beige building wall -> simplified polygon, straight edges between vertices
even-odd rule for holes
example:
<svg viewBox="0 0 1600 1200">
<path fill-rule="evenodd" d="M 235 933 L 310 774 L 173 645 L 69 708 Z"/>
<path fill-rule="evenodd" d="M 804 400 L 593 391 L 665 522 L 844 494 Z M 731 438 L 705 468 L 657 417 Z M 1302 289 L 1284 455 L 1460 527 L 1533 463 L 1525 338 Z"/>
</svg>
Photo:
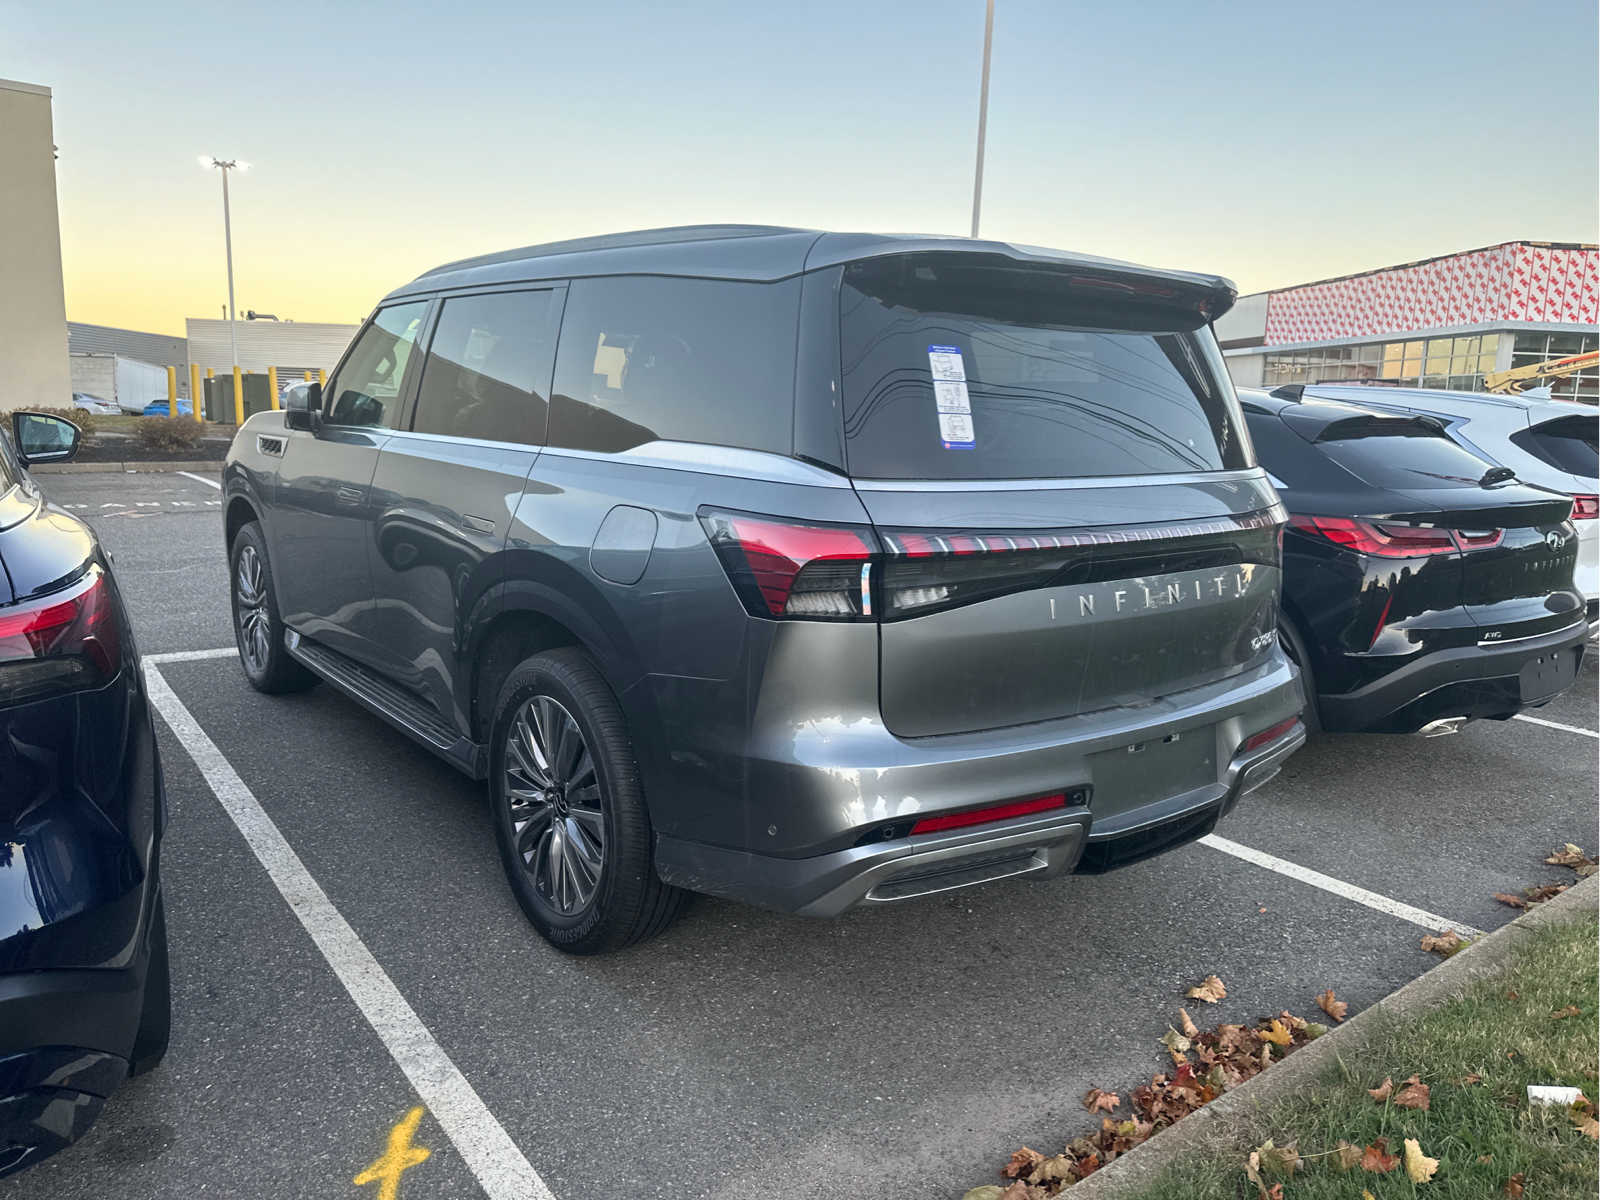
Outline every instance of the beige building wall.
<svg viewBox="0 0 1600 1200">
<path fill-rule="evenodd" d="M 42 86 L 0 79 L 0 410 L 39 406 L 61 408 L 71 405 L 67 336 L 57 203 L 50 89 Z"/>
<path fill-rule="evenodd" d="M 358 329 L 357 325 L 241 320 L 235 324 L 241 370 L 258 373 L 275 366 L 280 370 L 329 370 L 333 368 Z M 219 319 L 187 318 L 188 361 L 223 374 L 231 371 L 232 363 L 228 321 Z M 293 381 L 288 376 L 280 379 L 280 385 Z"/>
</svg>

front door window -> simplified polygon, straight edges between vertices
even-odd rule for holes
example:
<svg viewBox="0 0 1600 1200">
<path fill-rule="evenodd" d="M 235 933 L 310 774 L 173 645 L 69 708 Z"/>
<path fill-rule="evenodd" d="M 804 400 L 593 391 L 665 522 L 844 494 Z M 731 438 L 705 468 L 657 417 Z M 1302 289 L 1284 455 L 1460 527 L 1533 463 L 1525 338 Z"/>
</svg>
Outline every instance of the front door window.
<svg viewBox="0 0 1600 1200">
<path fill-rule="evenodd" d="M 348 358 L 331 383 L 327 414 L 329 423 L 346 426 L 396 428 L 408 371 L 427 308 L 426 301 L 394 305 L 381 309 L 359 336 Z"/>
</svg>

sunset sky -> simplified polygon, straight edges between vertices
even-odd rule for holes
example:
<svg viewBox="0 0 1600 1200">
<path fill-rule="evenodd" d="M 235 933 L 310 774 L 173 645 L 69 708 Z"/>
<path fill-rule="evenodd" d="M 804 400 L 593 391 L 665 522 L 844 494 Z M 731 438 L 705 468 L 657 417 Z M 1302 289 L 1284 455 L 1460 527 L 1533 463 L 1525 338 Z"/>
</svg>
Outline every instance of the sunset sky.
<svg viewBox="0 0 1600 1200">
<path fill-rule="evenodd" d="M 219 181 L 195 156 L 237 157 L 253 164 L 232 190 L 238 305 L 307 321 L 358 321 L 384 291 L 449 258 L 535 242 L 648 226 L 720 221 L 965 234 L 969 218 L 983 17 L 983 0 L 815 0 L 811 3 L 384 3 L 85 3 L 0 0 L 0 76 L 52 87 L 68 318 L 181 334 L 185 316 L 219 316 L 226 297 Z M 1247 292 L 1513 239 L 1597 240 L 1596 7 L 1592 0 L 1533 0 L 1516 7 L 1465 0 L 1354 0 L 1335 6 L 997 0 L 983 227 L 984 235 L 1227 274 Z"/>
</svg>

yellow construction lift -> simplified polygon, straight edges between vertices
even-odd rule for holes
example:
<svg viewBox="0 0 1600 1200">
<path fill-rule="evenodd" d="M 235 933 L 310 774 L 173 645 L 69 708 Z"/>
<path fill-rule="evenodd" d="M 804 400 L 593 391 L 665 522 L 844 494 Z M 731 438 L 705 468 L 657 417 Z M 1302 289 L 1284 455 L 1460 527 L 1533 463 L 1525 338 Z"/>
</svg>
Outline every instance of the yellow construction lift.
<svg viewBox="0 0 1600 1200">
<path fill-rule="evenodd" d="M 1540 380 L 1551 380 L 1565 377 L 1600 365 L 1600 352 L 1589 352 L 1584 354 L 1546 361 L 1486 374 L 1483 381 L 1487 392 L 1500 394 L 1516 394 Z"/>
</svg>

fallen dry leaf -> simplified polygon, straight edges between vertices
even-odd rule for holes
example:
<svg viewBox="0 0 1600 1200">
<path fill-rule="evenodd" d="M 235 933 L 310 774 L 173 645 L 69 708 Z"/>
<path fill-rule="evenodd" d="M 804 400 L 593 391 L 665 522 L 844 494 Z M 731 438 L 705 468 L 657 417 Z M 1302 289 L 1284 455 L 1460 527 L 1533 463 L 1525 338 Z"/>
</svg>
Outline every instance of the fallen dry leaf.
<svg viewBox="0 0 1600 1200">
<path fill-rule="evenodd" d="M 1363 1188 L 1362 1195 L 1362 1200 L 1375 1200 L 1375 1198 L 1369 1190 Z"/>
<path fill-rule="evenodd" d="M 1053 1181 L 1066 1180 L 1076 1181 L 1075 1159 L 1064 1154 L 1044 1160 L 1029 1174 L 1027 1182 L 1031 1184 L 1042 1185 Z"/>
<path fill-rule="evenodd" d="M 1453 930 L 1445 930 L 1436 935 L 1425 935 L 1421 940 L 1421 948 L 1425 951 L 1438 953 L 1445 957 L 1450 957 L 1469 943 Z"/>
<path fill-rule="evenodd" d="M 1043 1194 L 1038 1190 L 1018 1180 L 1007 1187 L 1004 1191 L 1000 1193 L 999 1200 L 1031 1200 Z"/>
<path fill-rule="evenodd" d="M 1348 1003 L 1337 1000 L 1331 987 L 1317 996 L 1316 1001 L 1323 1011 L 1337 1022 L 1343 1022 L 1348 1011 Z"/>
<path fill-rule="evenodd" d="M 1361 1149 L 1342 1139 L 1336 1148 L 1333 1165 L 1342 1172 L 1346 1172 L 1359 1165 L 1362 1155 Z"/>
<path fill-rule="evenodd" d="M 1182 1066 L 1186 1061 L 1185 1052 L 1191 1049 L 1192 1041 L 1169 1026 L 1165 1035 L 1160 1039 L 1160 1043 L 1168 1050 L 1176 1065 Z"/>
<path fill-rule="evenodd" d="M 1569 1005 L 1561 1009 L 1551 1012 L 1551 1019 L 1560 1020 L 1579 1015 L 1581 1010 L 1575 1005 Z"/>
<path fill-rule="evenodd" d="M 1523 909 L 1528 907 L 1528 902 L 1521 897 L 1511 895 L 1507 893 L 1493 893 L 1492 898 L 1503 904 L 1507 905 L 1514 908 Z"/>
<path fill-rule="evenodd" d="M 1524 889 L 1524 896 L 1529 906 L 1542 903 L 1565 891 L 1571 885 L 1563 884 L 1554 884 L 1552 885 L 1542 885 Z"/>
<path fill-rule="evenodd" d="M 1226 997 L 1226 989 L 1222 981 L 1215 975 L 1209 975 L 1202 983 L 1191 988 L 1185 993 L 1188 998 L 1201 1000 L 1206 1003 L 1214 1004 Z"/>
<path fill-rule="evenodd" d="M 1420 1082 L 1418 1076 L 1413 1075 L 1406 1082 L 1402 1089 L 1394 1098 L 1393 1102 L 1398 1107 L 1428 1111 L 1430 1106 L 1430 1090 L 1428 1085 Z"/>
<path fill-rule="evenodd" d="M 1600 1140 L 1600 1120 L 1597 1120 L 1595 1104 L 1580 1093 L 1580 1099 L 1569 1108 L 1569 1115 L 1575 1126 L 1584 1134 L 1592 1139 Z"/>
<path fill-rule="evenodd" d="M 1461 1085 L 1466 1086 L 1470 1086 L 1481 1083 L 1483 1077 L 1479 1073 L 1473 1072 L 1463 1077 L 1460 1081 Z"/>
<path fill-rule="evenodd" d="M 1184 1036 L 1192 1039 L 1198 1036 L 1199 1031 L 1185 1008 L 1179 1008 L 1179 1015 L 1180 1020 L 1179 1029 Z"/>
<path fill-rule="evenodd" d="M 1430 1182 L 1438 1168 L 1438 1160 L 1422 1154 L 1419 1143 L 1416 1139 L 1406 1138 L 1404 1142 L 1404 1159 L 1406 1172 L 1410 1180 L 1416 1184 Z"/>
<path fill-rule="evenodd" d="M 1116 1108 L 1120 1102 L 1119 1094 L 1106 1092 L 1099 1088 L 1092 1088 L 1084 1096 L 1082 1102 L 1086 1110 L 1092 1113 L 1097 1112 L 1110 1112 Z"/>
<path fill-rule="evenodd" d="M 1389 1098 L 1393 1089 L 1393 1082 L 1391 1077 L 1387 1077 L 1378 1088 L 1368 1089 L 1369 1093 L 1376 1102 L 1385 1103 Z"/>
<path fill-rule="evenodd" d="M 1582 878 L 1594 874 L 1600 867 L 1578 846 L 1569 842 L 1559 849 L 1554 851 L 1544 861 L 1549 864 L 1570 867 Z"/>
<path fill-rule="evenodd" d="M 1286 1046 L 1292 1041 L 1292 1035 L 1279 1019 L 1273 1019 L 1265 1030 L 1259 1031 L 1262 1040 L 1278 1046 Z"/>
<path fill-rule="evenodd" d="M 1270 1139 L 1255 1151 L 1259 1158 L 1260 1168 L 1267 1176 L 1286 1178 L 1291 1178 L 1296 1170 L 1303 1165 L 1298 1153 L 1296 1144 L 1292 1142 L 1281 1147 L 1275 1146 L 1273 1140 Z"/>
<path fill-rule="evenodd" d="M 1001 1174 L 1008 1178 L 1016 1178 L 1031 1172 L 1038 1164 L 1044 1160 L 1045 1156 L 1025 1146 L 1012 1153 L 1009 1161 L 1001 1170 Z"/>
<path fill-rule="evenodd" d="M 1502 1193 L 1513 1200 L 1524 1196 L 1525 1186 L 1525 1173 L 1519 1172 L 1507 1178 L 1502 1187 Z"/>
<path fill-rule="evenodd" d="M 1359 1164 L 1363 1170 L 1373 1173 L 1387 1173 L 1396 1169 L 1400 1162 L 1399 1157 L 1387 1154 L 1387 1138 L 1380 1137 L 1365 1147 Z"/>
</svg>

